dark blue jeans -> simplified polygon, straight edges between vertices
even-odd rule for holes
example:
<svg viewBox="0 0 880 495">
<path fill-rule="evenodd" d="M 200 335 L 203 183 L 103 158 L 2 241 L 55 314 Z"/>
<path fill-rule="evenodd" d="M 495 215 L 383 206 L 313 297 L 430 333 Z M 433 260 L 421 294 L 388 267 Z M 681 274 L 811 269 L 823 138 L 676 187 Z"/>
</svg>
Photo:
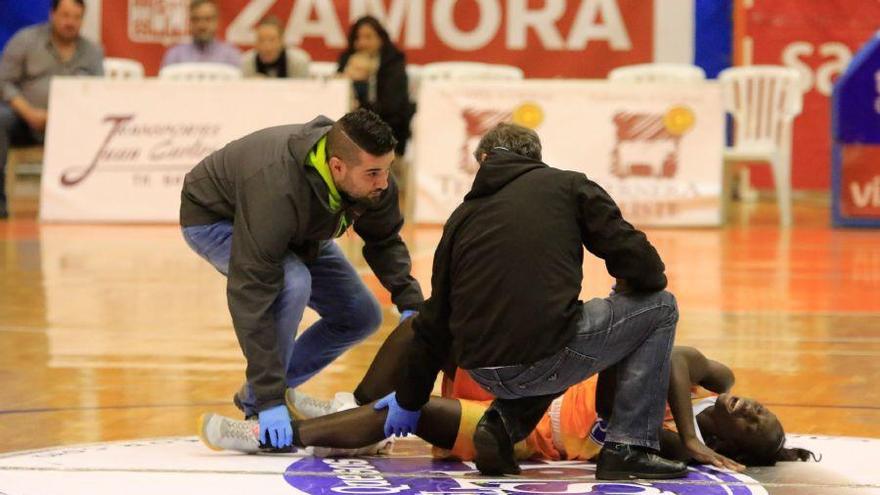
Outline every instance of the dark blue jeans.
<svg viewBox="0 0 880 495">
<path fill-rule="evenodd" d="M 287 370 L 286 379 L 288 387 L 295 388 L 316 374 L 351 346 L 363 340 L 379 327 L 382 317 L 381 309 L 377 301 L 335 242 L 326 240 L 321 246 L 318 258 L 306 264 L 296 254 L 290 253 L 283 263 L 284 273 L 284 286 L 273 304 L 278 334 L 278 351 Z M 183 227 L 183 235 L 190 247 L 223 274 L 228 275 L 232 236 L 232 222 L 226 221 L 208 225 Z M 246 382 L 237 394 L 248 416 L 255 413 L 255 396 Z M 296 335 L 306 306 L 315 310 L 322 317 L 296 339 Z"/>
<path fill-rule="evenodd" d="M 497 397 L 491 408 L 499 412 L 514 443 L 525 438 L 535 427 L 552 400 L 571 386 L 601 371 L 614 367 L 617 380 L 612 415 L 605 440 L 659 449 L 659 433 L 664 415 L 670 371 L 670 357 L 678 316 L 677 304 L 672 293 L 664 291 L 649 294 L 616 294 L 604 299 L 592 299 L 584 304 L 576 336 L 555 354 L 533 363 L 511 366 L 473 369 L 468 372 L 480 385 Z"/>
<path fill-rule="evenodd" d="M 22 118 L 6 103 L 0 101 L 0 206 L 5 206 L 7 202 L 5 186 L 5 170 L 8 156 L 8 152 L 11 145 L 28 145 L 41 143 L 43 138 L 42 134 L 32 130 Z"/>
</svg>

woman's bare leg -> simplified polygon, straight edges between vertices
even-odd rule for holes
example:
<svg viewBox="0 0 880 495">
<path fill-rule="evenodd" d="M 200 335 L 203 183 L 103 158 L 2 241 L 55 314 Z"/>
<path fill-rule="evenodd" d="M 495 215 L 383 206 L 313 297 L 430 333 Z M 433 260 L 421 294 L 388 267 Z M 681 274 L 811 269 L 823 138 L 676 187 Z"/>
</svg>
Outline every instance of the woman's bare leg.
<svg viewBox="0 0 880 495">
<path fill-rule="evenodd" d="M 371 403 L 356 408 L 302 421 L 294 422 L 295 432 L 295 443 L 300 446 L 314 446 L 338 448 L 358 448 L 375 443 L 384 439 L 384 425 L 388 409 L 374 410 Z M 415 434 L 432 445 L 446 449 L 451 449 L 455 442 L 461 419 L 461 405 L 458 400 L 432 397 L 423 408 Z"/>
</svg>

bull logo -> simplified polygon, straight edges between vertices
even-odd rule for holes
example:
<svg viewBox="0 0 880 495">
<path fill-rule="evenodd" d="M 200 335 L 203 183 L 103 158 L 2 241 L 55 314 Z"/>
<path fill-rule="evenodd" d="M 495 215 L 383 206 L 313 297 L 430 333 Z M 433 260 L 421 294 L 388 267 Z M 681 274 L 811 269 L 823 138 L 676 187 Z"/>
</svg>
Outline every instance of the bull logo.
<svg viewBox="0 0 880 495">
<path fill-rule="evenodd" d="M 663 114 L 654 114 L 623 112 L 616 113 L 613 118 L 616 129 L 616 142 L 612 152 L 612 174 L 619 178 L 640 177 L 673 178 L 678 170 L 680 140 L 694 124 L 694 114 L 689 108 L 682 106 L 675 106 Z"/>
<path fill-rule="evenodd" d="M 510 112 L 506 110 L 465 108 L 462 112 L 462 117 L 465 122 L 465 132 L 466 136 L 460 150 L 459 170 L 469 175 L 477 174 L 478 164 L 473 155 L 483 135 L 499 123 L 510 122 L 530 128 L 535 130 L 543 121 L 544 116 L 542 108 L 535 103 L 527 102 L 520 105 Z"/>
</svg>

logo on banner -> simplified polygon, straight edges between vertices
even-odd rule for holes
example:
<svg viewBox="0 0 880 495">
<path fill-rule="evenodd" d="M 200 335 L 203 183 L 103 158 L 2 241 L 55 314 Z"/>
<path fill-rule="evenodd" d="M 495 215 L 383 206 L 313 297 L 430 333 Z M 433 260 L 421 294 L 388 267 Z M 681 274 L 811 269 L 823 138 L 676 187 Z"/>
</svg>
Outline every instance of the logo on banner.
<svg viewBox="0 0 880 495">
<path fill-rule="evenodd" d="M 462 117 L 465 122 L 465 139 L 460 149 L 460 155 L 459 170 L 471 176 L 475 175 L 479 166 L 474 155 L 476 149 L 482 136 L 498 124 L 506 122 L 511 122 L 534 130 L 543 122 L 544 116 L 543 109 L 535 103 L 527 102 L 520 105 L 511 111 L 506 110 L 465 108 L 462 112 Z"/>
<path fill-rule="evenodd" d="M 679 146 L 681 138 L 693 127 L 695 120 L 693 111 L 685 106 L 676 106 L 661 114 L 618 112 L 613 117 L 613 122 L 616 128 L 616 141 L 612 150 L 611 165 L 611 173 L 618 178 L 637 177 L 674 178 L 679 167 Z"/>
<path fill-rule="evenodd" d="M 190 0 L 129 0 L 128 19 L 128 33 L 130 40 L 143 43 L 159 43 L 168 45 L 189 40 L 189 8 Z"/>
<path fill-rule="evenodd" d="M 840 209 L 844 216 L 858 218 L 875 219 L 880 218 L 880 147 L 868 145 L 858 145 L 848 144 L 843 147 L 842 154 L 842 171 L 840 197 Z"/>
<path fill-rule="evenodd" d="M 433 494 L 532 495 L 566 494 L 691 495 L 766 495 L 767 491 L 754 480 L 744 475 L 726 473 L 704 465 L 691 468 L 686 479 L 672 482 L 603 482 L 595 479 L 595 464 L 571 461 L 524 464 L 520 479 L 483 477 L 468 463 L 417 458 L 358 458 L 338 459 L 313 457 L 300 460 L 289 466 L 284 475 L 287 482 L 301 493 L 316 495 L 346 494 L 351 495 L 382 495 L 389 494 L 412 495 Z"/>
<path fill-rule="evenodd" d="M 221 130 L 221 125 L 209 123 L 140 122 L 135 115 L 106 115 L 101 122 L 110 126 L 88 165 L 73 165 L 63 170 L 59 180 L 63 187 L 75 187 L 96 173 L 105 172 L 126 172 L 131 174 L 135 185 L 150 186 L 154 181 L 150 174 L 154 172 L 164 173 L 160 182 L 166 185 L 176 185 L 182 182 L 184 174 L 203 158 L 220 147 L 217 140 Z"/>
</svg>

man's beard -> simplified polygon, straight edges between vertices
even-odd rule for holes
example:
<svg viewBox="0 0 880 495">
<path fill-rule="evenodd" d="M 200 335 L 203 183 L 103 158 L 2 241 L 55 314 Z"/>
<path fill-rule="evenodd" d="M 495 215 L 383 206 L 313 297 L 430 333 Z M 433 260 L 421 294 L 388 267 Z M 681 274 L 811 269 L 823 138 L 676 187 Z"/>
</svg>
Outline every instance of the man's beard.
<svg viewBox="0 0 880 495">
<path fill-rule="evenodd" d="M 380 189 L 378 194 L 372 195 L 372 193 L 362 197 L 354 197 L 344 190 L 340 188 L 339 190 L 340 194 L 346 202 L 361 205 L 369 208 L 377 206 L 381 201 L 383 196 L 382 192 L 385 192 Z"/>
<path fill-rule="evenodd" d="M 53 34 L 56 39 L 63 43 L 71 43 L 77 40 L 79 35 L 78 32 L 74 32 L 72 35 L 68 35 L 68 34 L 58 30 L 53 29 Z"/>
<path fill-rule="evenodd" d="M 213 40 L 213 37 L 203 37 L 199 36 L 201 37 L 193 37 L 193 43 L 200 48 L 204 48 L 208 46 Z"/>
</svg>

